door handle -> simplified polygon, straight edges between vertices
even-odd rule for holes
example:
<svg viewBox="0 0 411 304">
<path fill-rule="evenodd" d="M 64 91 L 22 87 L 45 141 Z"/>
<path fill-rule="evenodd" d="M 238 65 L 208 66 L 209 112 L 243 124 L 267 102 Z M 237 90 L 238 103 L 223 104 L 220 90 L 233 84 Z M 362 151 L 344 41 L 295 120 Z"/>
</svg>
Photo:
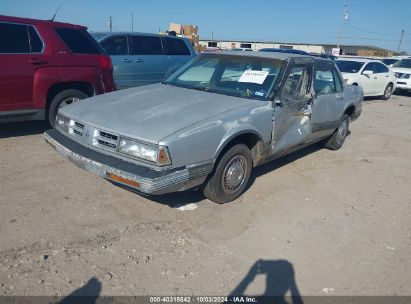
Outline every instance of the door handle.
<svg viewBox="0 0 411 304">
<path fill-rule="evenodd" d="M 134 62 L 138 63 L 142 63 L 145 61 L 142 59 L 137 59 L 135 60 L 134 61 Z"/>
<path fill-rule="evenodd" d="M 126 63 L 130 63 L 133 62 L 129 59 L 123 59 L 122 62 Z"/>
<path fill-rule="evenodd" d="M 389 78 L 389 75 L 384 76 L 387 78 Z"/>
<path fill-rule="evenodd" d="M 344 98 L 344 96 L 336 96 L 336 99 L 339 100 L 343 100 Z"/>
<path fill-rule="evenodd" d="M 28 61 L 30 64 L 37 65 L 43 65 L 49 63 L 45 60 L 41 60 L 36 58 L 33 58 Z"/>
</svg>

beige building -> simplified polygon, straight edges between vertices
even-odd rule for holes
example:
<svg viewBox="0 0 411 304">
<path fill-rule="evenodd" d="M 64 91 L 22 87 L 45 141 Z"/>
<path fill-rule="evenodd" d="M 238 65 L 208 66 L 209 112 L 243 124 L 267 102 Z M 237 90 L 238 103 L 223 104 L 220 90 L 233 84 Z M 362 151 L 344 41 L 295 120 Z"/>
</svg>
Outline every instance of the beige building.
<svg viewBox="0 0 411 304">
<path fill-rule="evenodd" d="M 200 45 L 204 48 L 210 48 L 215 47 L 223 49 L 242 48 L 250 48 L 254 50 L 259 50 L 263 48 L 270 48 L 293 49 L 317 53 L 331 53 L 332 49 L 337 47 L 335 44 L 307 44 L 289 43 L 265 41 L 250 41 L 228 40 L 200 40 Z M 395 52 L 377 47 L 360 45 L 341 45 L 340 47 L 345 55 L 372 56 L 387 57 L 395 55 Z"/>
</svg>

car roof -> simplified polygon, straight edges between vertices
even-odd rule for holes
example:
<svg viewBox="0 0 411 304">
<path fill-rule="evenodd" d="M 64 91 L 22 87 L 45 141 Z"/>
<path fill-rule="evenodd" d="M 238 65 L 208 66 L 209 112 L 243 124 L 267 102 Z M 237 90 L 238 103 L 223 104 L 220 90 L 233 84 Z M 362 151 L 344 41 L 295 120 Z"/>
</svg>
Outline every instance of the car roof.
<svg viewBox="0 0 411 304">
<path fill-rule="evenodd" d="M 85 26 L 73 24 L 54 21 L 50 20 L 46 20 L 34 19 L 17 17 L 0 15 L 0 22 L 20 23 L 36 25 L 43 24 L 54 27 L 64 27 L 80 29 L 87 29 L 87 27 Z"/>
<path fill-rule="evenodd" d="M 134 36 L 140 36 L 157 37 L 162 36 L 177 39 L 188 39 L 185 37 L 174 36 L 170 35 L 157 33 L 153 33 L 133 32 L 92 32 L 89 34 L 94 35 L 99 35 L 103 36 L 98 40 L 111 36 L 123 35 Z"/>
<path fill-rule="evenodd" d="M 367 62 L 375 62 L 382 63 L 378 60 L 369 59 L 363 58 L 355 58 L 348 57 L 344 58 L 337 58 L 336 61 L 350 61 L 366 63 Z"/>
<path fill-rule="evenodd" d="M 252 57 L 268 59 L 286 60 L 294 58 L 307 59 L 312 62 L 315 61 L 328 62 L 332 62 L 328 59 L 321 58 L 319 57 L 315 57 L 308 55 L 303 55 L 290 53 L 272 52 L 248 52 L 228 51 L 225 51 L 221 52 L 215 52 L 207 53 L 205 54 L 216 55 L 235 56 L 248 57 Z"/>
</svg>

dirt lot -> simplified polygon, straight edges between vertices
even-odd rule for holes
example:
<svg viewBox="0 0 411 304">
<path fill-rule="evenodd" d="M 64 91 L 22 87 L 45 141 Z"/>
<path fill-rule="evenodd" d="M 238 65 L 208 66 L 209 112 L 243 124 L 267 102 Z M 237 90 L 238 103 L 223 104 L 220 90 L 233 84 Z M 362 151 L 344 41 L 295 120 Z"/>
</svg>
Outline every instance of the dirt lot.
<svg viewBox="0 0 411 304">
<path fill-rule="evenodd" d="M 260 295 L 265 293 L 315 295 L 411 295 L 411 97 L 395 96 L 389 102 L 370 100 L 365 102 L 362 117 L 350 126 L 352 132 L 341 150 L 335 152 L 312 147 L 256 169 L 253 185 L 238 201 L 222 206 L 203 199 L 199 193 L 191 192 L 152 198 L 145 198 L 122 189 L 63 160 L 41 137 L 45 127 L 43 123 L 0 124 L 0 295 L 66 295 L 76 291 L 108 295 L 224 295 L 245 290 L 249 294 Z M 195 202 L 196 210 L 182 211 L 175 207 Z"/>
</svg>

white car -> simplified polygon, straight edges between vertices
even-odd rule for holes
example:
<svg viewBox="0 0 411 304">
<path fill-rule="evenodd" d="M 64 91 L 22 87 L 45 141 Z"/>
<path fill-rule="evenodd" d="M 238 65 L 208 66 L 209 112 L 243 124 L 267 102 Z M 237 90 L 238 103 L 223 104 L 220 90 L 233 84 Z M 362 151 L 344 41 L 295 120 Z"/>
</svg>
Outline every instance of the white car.
<svg viewBox="0 0 411 304">
<path fill-rule="evenodd" d="M 365 96 L 381 96 L 383 100 L 388 100 L 396 89 L 397 83 L 396 77 L 392 69 L 384 64 L 377 60 L 372 60 L 361 58 L 347 58 L 341 59 L 335 61 L 341 72 L 346 83 L 350 85 L 356 85 L 362 87 Z"/>
<path fill-rule="evenodd" d="M 411 91 L 411 58 L 407 58 L 409 59 L 403 59 L 398 62 L 393 66 L 393 70 L 397 78 L 397 89 Z"/>
</svg>

